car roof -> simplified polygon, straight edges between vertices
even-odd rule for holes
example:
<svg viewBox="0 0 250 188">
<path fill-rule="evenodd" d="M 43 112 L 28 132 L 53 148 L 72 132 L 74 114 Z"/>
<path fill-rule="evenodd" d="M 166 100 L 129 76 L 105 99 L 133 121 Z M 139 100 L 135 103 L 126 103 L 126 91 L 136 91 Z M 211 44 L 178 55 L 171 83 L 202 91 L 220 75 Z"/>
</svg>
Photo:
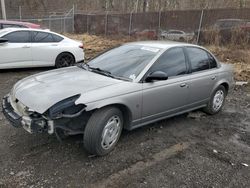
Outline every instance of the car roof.
<svg viewBox="0 0 250 188">
<path fill-rule="evenodd" d="M 173 47 L 178 47 L 189 46 L 203 48 L 197 45 L 186 43 L 170 41 L 138 41 L 140 42 L 136 42 L 126 43 L 128 44 L 135 45 L 139 45 L 149 47 L 156 48 L 167 49 Z"/>
<path fill-rule="evenodd" d="M 242 19 L 218 19 L 217 22 L 241 22 L 246 21 L 248 20 Z"/>
<path fill-rule="evenodd" d="M 28 22 L 13 21 L 7 20 L 0 20 L 0 23 L 5 24 L 17 24 L 27 26 L 38 26 L 40 25 Z"/>
<path fill-rule="evenodd" d="M 0 30 L 5 33 L 8 33 L 16 31 L 32 31 L 45 32 L 55 34 L 60 36 L 64 38 L 66 38 L 66 37 L 57 33 L 51 31 L 47 29 L 40 29 L 26 28 L 7 28 Z"/>
<path fill-rule="evenodd" d="M 176 30 L 170 29 L 172 30 L 168 30 L 168 32 L 174 32 L 176 31 L 181 32 L 185 32 L 181 30 Z"/>
</svg>

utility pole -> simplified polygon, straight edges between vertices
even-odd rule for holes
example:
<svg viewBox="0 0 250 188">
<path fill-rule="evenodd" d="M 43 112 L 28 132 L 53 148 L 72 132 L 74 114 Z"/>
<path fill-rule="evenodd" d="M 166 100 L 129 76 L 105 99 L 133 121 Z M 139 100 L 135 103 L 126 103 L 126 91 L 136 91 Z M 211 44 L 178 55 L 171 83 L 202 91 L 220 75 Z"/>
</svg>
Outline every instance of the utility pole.
<svg viewBox="0 0 250 188">
<path fill-rule="evenodd" d="M 6 0 L 1 0 L 2 16 L 5 21 L 7 19 L 6 14 L 5 1 Z"/>
</svg>

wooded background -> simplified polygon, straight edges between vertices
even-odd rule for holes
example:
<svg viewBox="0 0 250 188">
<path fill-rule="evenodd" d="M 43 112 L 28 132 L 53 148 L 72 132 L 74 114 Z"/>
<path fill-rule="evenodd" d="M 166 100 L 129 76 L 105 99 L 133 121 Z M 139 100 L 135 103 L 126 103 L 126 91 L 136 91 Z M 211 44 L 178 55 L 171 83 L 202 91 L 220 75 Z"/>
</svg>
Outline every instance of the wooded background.
<svg viewBox="0 0 250 188">
<path fill-rule="evenodd" d="M 42 16 L 48 14 L 48 15 L 55 12 L 64 12 L 72 8 L 74 3 L 76 10 L 83 12 L 102 12 L 106 11 L 123 13 L 130 12 L 150 12 L 172 10 L 202 9 L 227 8 L 250 8 L 250 0 L 5 0 L 7 13 L 7 18 L 13 18 L 18 17 L 19 11 L 19 7 L 22 6 L 22 14 L 28 16 L 33 17 Z"/>
</svg>

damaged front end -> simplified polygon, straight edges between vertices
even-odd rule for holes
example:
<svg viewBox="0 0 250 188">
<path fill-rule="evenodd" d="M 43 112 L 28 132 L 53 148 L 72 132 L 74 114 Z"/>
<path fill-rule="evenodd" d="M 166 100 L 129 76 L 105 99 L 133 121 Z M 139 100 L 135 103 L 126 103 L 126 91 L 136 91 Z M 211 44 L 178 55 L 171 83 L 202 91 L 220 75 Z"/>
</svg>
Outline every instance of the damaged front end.
<svg viewBox="0 0 250 188">
<path fill-rule="evenodd" d="M 40 114 L 29 108 L 23 104 L 17 99 L 12 96 L 14 95 L 8 95 L 3 98 L 2 106 L 3 112 L 5 116 L 11 123 L 14 127 L 22 127 L 30 133 L 41 133 L 46 132 L 50 134 L 54 133 L 59 129 L 64 131 L 71 135 L 83 133 L 85 126 L 90 116 L 90 113 L 85 111 L 85 105 L 81 104 L 75 105 L 75 101 L 80 97 L 80 95 L 76 95 L 63 100 L 57 103 L 50 108 L 44 113 Z"/>
</svg>

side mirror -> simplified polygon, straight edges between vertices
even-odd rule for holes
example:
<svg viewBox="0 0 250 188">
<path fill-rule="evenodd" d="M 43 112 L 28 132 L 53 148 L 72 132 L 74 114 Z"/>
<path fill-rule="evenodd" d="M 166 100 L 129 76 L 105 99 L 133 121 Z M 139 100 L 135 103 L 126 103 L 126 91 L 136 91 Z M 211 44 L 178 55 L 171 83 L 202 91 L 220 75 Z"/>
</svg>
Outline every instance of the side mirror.
<svg viewBox="0 0 250 188">
<path fill-rule="evenodd" d="M 145 81 L 147 82 L 158 81 L 160 81 L 167 80 L 168 78 L 168 76 L 165 72 L 161 71 L 156 71 L 151 73 L 146 77 Z"/>
<path fill-rule="evenodd" d="M 2 38 L 0 38 L 0 44 L 7 43 L 8 41 L 8 39 Z"/>
</svg>

